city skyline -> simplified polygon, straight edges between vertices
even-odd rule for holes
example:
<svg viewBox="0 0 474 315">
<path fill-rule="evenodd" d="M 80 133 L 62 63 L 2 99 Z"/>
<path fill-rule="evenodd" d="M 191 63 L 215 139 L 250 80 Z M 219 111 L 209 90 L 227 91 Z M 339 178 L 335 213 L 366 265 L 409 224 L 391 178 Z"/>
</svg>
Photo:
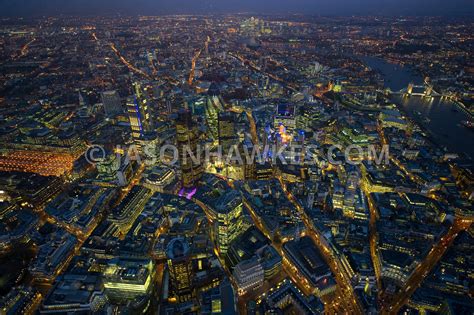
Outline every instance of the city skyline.
<svg viewBox="0 0 474 315">
<path fill-rule="evenodd" d="M 393 16 L 439 16 L 472 17 L 474 13 L 474 7 L 470 0 L 456 0 L 452 1 L 436 0 L 385 0 L 381 1 L 373 0 L 361 0 L 357 1 L 347 0 L 328 1 L 322 0 L 265 0 L 261 1 L 239 0 L 227 0 L 223 1 L 213 0 L 137 0 L 103 0 L 99 1 L 87 0 L 60 1 L 56 0 L 22 0 L 18 1 L 8 0 L 1 0 L 0 5 L 2 9 L 1 16 L 25 16 L 58 15 L 62 14 L 69 15 L 91 15 L 114 14 L 137 15 L 190 14 L 215 14 L 238 13 L 269 14 L 282 14 L 289 13 L 323 15 L 338 16 L 338 15 L 347 16 L 355 15 L 359 16 L 370 15 Z"/>
</svg>

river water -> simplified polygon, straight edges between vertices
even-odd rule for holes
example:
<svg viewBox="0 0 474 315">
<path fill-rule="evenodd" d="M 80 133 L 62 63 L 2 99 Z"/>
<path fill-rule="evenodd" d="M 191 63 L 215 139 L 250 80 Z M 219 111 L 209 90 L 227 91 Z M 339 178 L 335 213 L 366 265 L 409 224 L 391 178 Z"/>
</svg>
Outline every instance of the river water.
<svg viewBox="0 0 474 315">
<path fill-rule="evenodd" d="M 429 98 L 418 96 L 405 97 L 401 95 L 394 95 L 391 100 L 402 109 L 414 120 L 427 130 L 431 135 L 436 144 L 447 148 L 449 151 L 464 155 L 470 158 L 474 158 L 474 132 L 461 125 L 462 121 L 469 120 L 468 114 L 451 101 L 438 97 Z M 389 63 L 379 58 L 369 57 L 359 57 L 363 62 L 371 68 L 380 72 L 384 79 L 385 87 L 389 88 L 393 91 L 398 91 L 403 88 L 406 88 L 411 81 L 416 85 L 423 83 L 423 78 L 411 69 L 398 65 Z"/>
</svg>

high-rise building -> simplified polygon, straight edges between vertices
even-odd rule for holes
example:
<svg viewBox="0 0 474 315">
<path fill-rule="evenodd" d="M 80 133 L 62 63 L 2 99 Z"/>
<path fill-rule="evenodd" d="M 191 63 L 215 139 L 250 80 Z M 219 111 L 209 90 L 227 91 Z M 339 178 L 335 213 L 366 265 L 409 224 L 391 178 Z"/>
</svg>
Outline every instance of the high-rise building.
<svg viewBox="0 0 474 315">
<path fill-rule="evenodd" d="M 141 113 L 140 106 L 138 100 L 133 96 L 132 96 L 127 99 L 127 110 L 129 118 L 131 129 L 132 134 L 132 138 L 137 141 L 144 136 L 143 119 Z"/>
<path fill-rule="evenodd" d="M 235 190 L 232 190 L 223 194 L 216 203 L 215 209 L 217 213 L 216 214 L 217 219 L 215 223 L 215 239 L 218 251 L 222 255 L 226 254 L 231 242 L 238 237 L 241 233 L 245 232 L 244 227 L 243 205 L 242 198 L 239 192 Z"/>
<path fill-rule="evenodd" d="M 219 113 L 224 110 L 224 102 L 220 94 L 218 86 L 214 83 L 212 83 L 208 91 L 207 99 L 205 109 L 206 119 L 209 130 L 210 137 L 214 140 L 218 138 L 218 119 Z"/>
<path fill-rule="evenodd" d="M 343 209 L 344 201 L 344 187 L 338 185 L 334 187 L 332 197 L 333 209 Z"/>
<path fill-rule="evenodd" d="M 218 115 L 218 135 L 219 145 L 221 146 L 223 153 L 227 153 L 231 146 L 235 144 L 238 137 L 236 133 L 236 127 L 235 129 L 236 120 L 234 115 L 230 112 L 223 112 Z"/>
<path fill-rule="evenodd" d="M 240 262 L 234 269 L 233 274 L 238 287 L 238 292 L 240 296 L 254 289 L 263 285 L 264 279 L 264 271 L 260 262 L 256 259 L 250 259 Z"/>
<path fill-rule="evenodd" d="M 84 96 L 81 92 L 80 90 L 78 94 L 79 101 L 79 105 L 80 107 L 84 107 L 87 106 L 87 102 L 85 97 Z"/>
<path fill-rule="evenodd" d="M 152 286 L 152 282 L 154 266 L 153 261 L 149 259 L 120 259 L 117 258 L 110 260 L 104 272 L 104 285 L 106 294 L 110 299 L 122 301 L 123 300 L 130 300 L 139 296 L 143 296 L 149 294 Z"/>
<path fill-rule="evenodd" d="M 199 132 L 196 124 L 192 121 L 192 117 L 190 111 L 185 110 L 178 113 L 178 119 L 176 120 L 177 144 L 179 156 L 179 160 L 181 169 L 181 177 L 183 188 L 192 188 L 200 178 L 203 172 L 202 166 L 200 162 L 200 158 L 198 150 Z"/>
<path fill-rule="evenodd" d="M 193 280 L 192 261 L 189 252 L 190 250 L 189 245 L 185 239 L 181 237 L 177 237 L 169 242 L 166 253 L 171 283 L 171 291 L 175 298 L 180 302 L 184 302 L 189 300 L 193 297 L 192 278 Z"/>
<path fill-rule="evenodd" d="M 134 92 L 135 94 L 127 99 L 127 110 L 132 131 L 132 138 L 136 141 L 142 140 L 145 136 L 153 131 L 153 125 L 150 111 L 149 100 L 145 93 L 140 84 L 140 83 L 133 83 Z"/>
<path fill-rule="evenodd" d="M 123 112 L 123 107 L 122 107 L 120 95 L 116 92 L 118 91 L 112 90 L 114 91 L 106 91 L 101 93 L 101 97 L 105 113 L 107 117 L 111 118 Z"/>
<path fill-rule="evenodd" d="M 96 166 L 98 173 L 97 178 L 102 182 L 110 182 L 108 183 L 116 182 L 117 178 L 117 172 L 121 165 L 120 156 L 119 156 L 113 152 L 106 151 L 106 153 L 101 159 L 97 161 Z"/>
<path fill-rule="evenodd" d="M 359 173 L 355 172 L 350 172 L 347 174 L 346 185 L 344 195 L 343 207 L 342 208 L 344 216 L 353 218 L 355 216 L 355 212 L 357 197 L 357 191 L 360 180 Z"/>
</svg>

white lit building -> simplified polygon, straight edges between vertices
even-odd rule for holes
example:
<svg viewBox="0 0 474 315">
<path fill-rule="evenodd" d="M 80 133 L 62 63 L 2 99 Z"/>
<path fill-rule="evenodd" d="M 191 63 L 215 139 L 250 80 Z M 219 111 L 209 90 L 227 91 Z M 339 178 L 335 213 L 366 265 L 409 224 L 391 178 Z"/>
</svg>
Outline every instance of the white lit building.
<svg viewBox="0 0 474 315">
<path fill-rule="evenodd" d="M 233 274 L 236 282 L 238 286 L 238 291 L 239 295 L 242 295 L 249 291 L 259 287 L 263 284 L 264 280 L 264 271 L 262 265 L 255 259 L 250 259 L 240 262 L 235 268 Z"/>
</svg>

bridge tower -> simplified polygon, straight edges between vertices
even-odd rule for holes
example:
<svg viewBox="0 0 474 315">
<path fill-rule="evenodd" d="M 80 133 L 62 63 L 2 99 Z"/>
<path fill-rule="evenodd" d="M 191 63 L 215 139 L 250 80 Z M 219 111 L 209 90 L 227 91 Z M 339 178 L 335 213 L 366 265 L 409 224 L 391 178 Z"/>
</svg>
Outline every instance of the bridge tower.
<svg viewBox="0 0 474 315">
<path fill-rule="evenodd" d="M 413 83 L 409 83 L 408 87 L 407 88 L 407 94 L 411 95 L 413 91 L 414 84 Z"/>
<path fill-rule="evenodd" d="M 431 95 L 433 91 L 433 86 L 429 84 L 427 84 L 426 87 L 425 92 L 425 96 L 431 96 Z"/>
</svg>

